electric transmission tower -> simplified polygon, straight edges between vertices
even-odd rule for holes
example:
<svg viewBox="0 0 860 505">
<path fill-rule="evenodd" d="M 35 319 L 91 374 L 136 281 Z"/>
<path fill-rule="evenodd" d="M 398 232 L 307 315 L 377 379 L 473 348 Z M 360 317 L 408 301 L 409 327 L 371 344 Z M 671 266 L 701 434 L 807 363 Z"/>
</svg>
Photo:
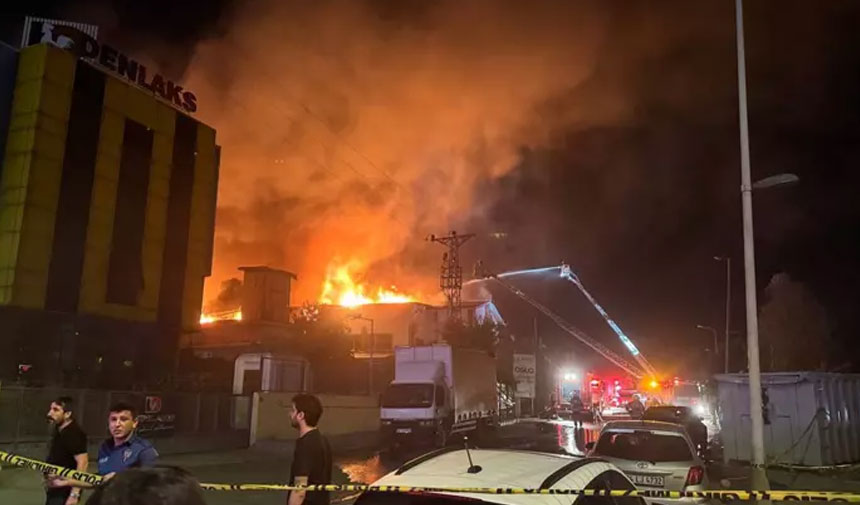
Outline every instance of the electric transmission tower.
<svg viewBox="0 0 860 505">
<path fill-rule="evenodd" d="M 454 230 L 448 235 L 440 237 L 433 235 L 428 236 L 429 241 L 438 243 L 445 246 L 447 250 L 443 255 L 440 276 L 440 286 L 448 301 L 449 317 L 458 319 L 461 302 L 462 278 L 462 270 L 459 259 L 459 249 L 464 243 L 476 235 L 470 234 L 458 235 Z"/>
</svg>

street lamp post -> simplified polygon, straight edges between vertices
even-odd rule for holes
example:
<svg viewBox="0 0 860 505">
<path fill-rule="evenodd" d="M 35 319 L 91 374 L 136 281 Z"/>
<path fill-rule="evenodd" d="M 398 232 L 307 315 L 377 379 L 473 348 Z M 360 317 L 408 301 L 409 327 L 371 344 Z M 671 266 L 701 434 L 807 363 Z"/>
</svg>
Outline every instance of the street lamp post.
<svg viewBox="0 0 860 505">
<path fill-rule="evenodd" d="M 763 490 L 769 488 L 765 467 L 761 380 L 758 341 L 758 330 L 753 231 L 752 187 L 749 148 L 748 119 L 743 18 L 743 0 L 735 0 L 736 18 L 737 66 L 739 105 L 739 121 L 741 156 L 741 188 L 743 225 L 747 344 L 750 395 L 752 488 L 756 490 Z"/>
<path fill-rule="evenodd" d="M 724 257 L 716 256 L 713 258 L 718 261 L 725 261 L 726 265 L 726 290 L 725 313 L 725 331 L 724 354 L 724 373 L 729 373 L 729 364 L 730 348 L 729 344 L 730 332 L 730 318 L 731 296 L 731 258 L 727 256 Z"/>
</svg>

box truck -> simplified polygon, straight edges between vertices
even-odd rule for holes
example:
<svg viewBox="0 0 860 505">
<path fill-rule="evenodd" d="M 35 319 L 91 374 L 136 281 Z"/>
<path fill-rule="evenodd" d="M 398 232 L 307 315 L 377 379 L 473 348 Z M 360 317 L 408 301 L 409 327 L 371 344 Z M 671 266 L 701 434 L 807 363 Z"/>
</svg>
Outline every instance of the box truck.
<svg viewBox="0 0 860 505">
<path fill-rule="evenodd" d="M 431 442 L 438 447 L 446 446 L 451 435 L 494 429 L 498 420 L 496 367 L 495 358 L 485 351 L 455 348 L 445 344 L 426 346 L 400 347 L 395 348 L 395 377 L 382 395 L 380 411 L 381 433 L 384 441 L 392 448 L 411 443 Z"/>
</svg>

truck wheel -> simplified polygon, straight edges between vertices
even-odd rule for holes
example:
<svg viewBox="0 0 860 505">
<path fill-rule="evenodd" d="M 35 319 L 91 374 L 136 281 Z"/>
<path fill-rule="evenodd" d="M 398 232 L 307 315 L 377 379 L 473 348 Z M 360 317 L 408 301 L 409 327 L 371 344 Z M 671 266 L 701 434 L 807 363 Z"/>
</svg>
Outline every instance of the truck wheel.
<svg viewBox="0 0 860 505">
<path fill-rule="evenodd" d="M 448 438 L 447 431 L 443 425 L 440 425 L 437 429 L 434 436 L 434 447 L 438 448 L 442 448 L 446 447 L 448 442 Z"/>
</svg>

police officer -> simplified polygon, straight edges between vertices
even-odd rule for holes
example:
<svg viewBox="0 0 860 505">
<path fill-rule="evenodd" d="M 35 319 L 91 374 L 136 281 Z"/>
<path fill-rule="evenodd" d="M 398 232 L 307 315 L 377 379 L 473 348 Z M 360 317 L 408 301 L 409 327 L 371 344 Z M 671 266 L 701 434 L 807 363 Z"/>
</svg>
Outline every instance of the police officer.
<svg viewBox="0 0 860 505">
<path fill-rule="evenodd" d="M 121 402 L 113 405 L 110 409 L 108 424 L 111 437 L 104 441 L 98 451 L 98 473 L 108 478 L 129 468 L 151 466 L 156 463 L 158 456 L 157 452 L 150 442 L 138 436 L 135 432 L 138 424 L 136 408 L 128 403 Z"/>
</svg>

